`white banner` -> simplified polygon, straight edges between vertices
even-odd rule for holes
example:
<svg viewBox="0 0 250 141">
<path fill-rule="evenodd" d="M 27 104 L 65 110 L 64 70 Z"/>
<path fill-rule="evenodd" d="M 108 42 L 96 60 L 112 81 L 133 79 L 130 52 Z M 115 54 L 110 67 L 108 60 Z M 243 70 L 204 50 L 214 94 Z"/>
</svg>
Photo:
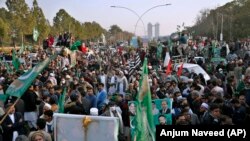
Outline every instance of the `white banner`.
<svg viewBox="0 0 250 141">
<path fill-rule="evenodd" d="M 93 116 L 80 115 L 64 114 L 55 113 L 54 116 L 54 135 L 55 141 L 118 141 L 118 135 L 119 125 L 118 118 L 114 117 Z"/>
</svg>

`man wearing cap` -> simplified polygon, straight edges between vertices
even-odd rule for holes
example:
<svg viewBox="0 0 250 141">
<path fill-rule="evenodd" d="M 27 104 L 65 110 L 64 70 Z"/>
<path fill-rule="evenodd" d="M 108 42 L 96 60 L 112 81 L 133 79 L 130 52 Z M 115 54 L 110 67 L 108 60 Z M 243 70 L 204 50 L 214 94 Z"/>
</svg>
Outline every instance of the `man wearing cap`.
<svg viewBox="0 0 250 141">
<path fill-rule="evenodd" d="M 203 118 L 207 113 L 209 109 L 209 107 L 207 103 L 202 103 L 200 107 L 199 112 L 197 114 L 199 118 L 200 121 L 203 122 L 202 120 Z"/>
<path fill-rule="evenodd" d="M 220 118 L 221 114 L 220 112 L 221 110 L 219 105 L 213 103 L 213 104 L 210 105 L 209 110 L 209 111 L 205 113 L 208 113 L 204 115 L 202 119 L 202 121 L 201 119 L 203 125 L 219 125 L 221 124 L 221 120 Z"/>
<path fill-rule="evenodd" d="M 50 73 L 49 76 L 48 81 L 51 81 L 53 86 L 57 85 L 57 79 L 56 81 L 55 74 L 54 73 Z"/>
</svg>

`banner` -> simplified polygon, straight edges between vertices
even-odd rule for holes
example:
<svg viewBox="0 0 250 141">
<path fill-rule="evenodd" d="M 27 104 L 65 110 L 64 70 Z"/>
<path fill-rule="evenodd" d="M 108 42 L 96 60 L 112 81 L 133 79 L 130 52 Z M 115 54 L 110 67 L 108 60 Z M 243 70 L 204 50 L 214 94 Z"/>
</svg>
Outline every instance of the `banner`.
<svg viewBox="0 0 250 141">
<path fill-rule="evenodd" d="M 130 45 L 134 47 L 134 48 L 138 48 L 138 44 L 137 37 L 135 36 L 133 37 L 132 38 L 130 42 Z"/>
<path fill-rule="evenodd" d="M 54 123 L 54 137 L 55 141 L 118 141 L 118 137 L 119 123 L 118 118 L 114 117 L 93 116 L 80 115 L 64 114 L 55 113 L 53 117 Z"/>
<path fill-rule="evenodd" d="M 21 97 L 25 91 L 29 88 L 33 81 L 43 70 L 49 64 L 51 60 L 56 59 L 54 58 L 58 55 L 54 55 L 49 58 L 47 58 L 42 62 L 41 62 L 31 69 L 25 73 L 13 82 L 11 84 L 6 91 L 6 94 L 10 96 Z"/>
</svg>

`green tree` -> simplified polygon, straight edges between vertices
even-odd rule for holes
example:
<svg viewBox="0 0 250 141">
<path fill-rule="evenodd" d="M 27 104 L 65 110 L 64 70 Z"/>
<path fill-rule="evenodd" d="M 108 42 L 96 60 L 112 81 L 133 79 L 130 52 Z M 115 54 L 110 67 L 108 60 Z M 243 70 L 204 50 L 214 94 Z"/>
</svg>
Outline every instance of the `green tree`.
<svg viewBox="0 0 250 141">
<path fill-rule="evenodd" d="M 33 16 L 34 22 L 33 29 L 34 27 L 38 29 L 39 33 L 39 38 L 41 39 L 45 39 L 49 32 L 49 24 L 48 26 L 47 21 L 42 10 L 38 5 L 37 0 L 34 0 L 33 3 L 33 8 L 31 10 Z"/>
<path fill-rule="evenodd" d="M 94 21 L 92 23 L 90 22 L 86 22 L 82 25 L 83 29 L 83 39 L 87 40 L 96 41 L 100 38 L 101 34 L 105 32 L 105 31 L 99 24 Z"/>
<path fill-rule="evenodd" d="M 56 15 L 53 19 L 53 27 L 56 31 L 61 32 L 68 32 L 70 31 L 70 27 L 72 27 L 73 19 L 75 19 L 71 17 L 64 9 L 60 9 L 56 14 Z"/>
<path fill-rule="evenodd" d="M 26 5 L 25 0 L 6 0 L 6 5 L 9 11 L 10 15 L 10 22 L 9 20 L 10 26 L 10 30 L 9 32 L 15 31 L 16 33 L 16 40 L 20 42 L 22 33 L 23 34 L 27 34 L 32 33 L 32 27 L 30 27 L 30 26 L 32 22 L 32 16 L 29 9 L 27 3 Z"/>
<path fill-rule="evenodd" d="M 116 34 L 123 31 L 122 30 L 118 25 L 112 25 L 109 30 L 110 33 L 114 35 L 115 34 Z"/>
<path fill-rule="evenodd" d="M 206 11 L 202 11 L 197 17 L 195 24 L 195 25 L 190 28 L 189 27 L 189 32 L 195 31 L 196 36 L 197 35 L 202 35 L 212 37 L 219 39 L 219 36 L 222 31 L 223 33 L 223 39 L 228 41 L 231 40 L 235 40 L 241 38 L 246 38 L 250 36 L 250 10 L 249 12 L 250 4 L 250 0 L 234 0 L 234 1 L 226 3 L 225 5 L 218 7 L 215 9 Z"/>
</svg>

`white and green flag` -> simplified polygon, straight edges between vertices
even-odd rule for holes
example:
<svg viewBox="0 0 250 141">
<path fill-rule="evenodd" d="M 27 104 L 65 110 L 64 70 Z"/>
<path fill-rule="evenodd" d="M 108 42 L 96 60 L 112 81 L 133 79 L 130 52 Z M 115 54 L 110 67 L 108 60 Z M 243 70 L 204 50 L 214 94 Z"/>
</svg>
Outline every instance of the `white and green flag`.
<svg viewBox="0 0 250 141">
<path fill-rule="evenodd" d="M 144 59 L 143 67 L 143 71 L 140 80 L 140 87 L 139 92 L 136 99 L 136 105 L 135 126 L 135 133 L 132 138 L 132 140 L 141 141 L 155 141 L 155 126 L 153 118 L 152 109 L 152 105 L 151 94 L 149 85 L 148 76 L 147 58 Z"/>
<path fill-rule="evenodd" d="M 51 60 L 56 59 L 54 58 L 58 55 L 54 55 L 49 58 L 47 58 L 42 62 L 41 62 L 28 71 L 22 75 L 17 79 L 13 81 L 6 91 L 6 94 L 9 96 L 13 96 L 18 97 L 20 98 L 30 86 L 34 80 L 44 69 L 49 64 Z"/>
<path fill-rule="evenodd" d="M 35 28 L 33 30 L 33 40 L 36 41 L 37 41 L 39 34 L 38 30 Z"/>
</svg>

